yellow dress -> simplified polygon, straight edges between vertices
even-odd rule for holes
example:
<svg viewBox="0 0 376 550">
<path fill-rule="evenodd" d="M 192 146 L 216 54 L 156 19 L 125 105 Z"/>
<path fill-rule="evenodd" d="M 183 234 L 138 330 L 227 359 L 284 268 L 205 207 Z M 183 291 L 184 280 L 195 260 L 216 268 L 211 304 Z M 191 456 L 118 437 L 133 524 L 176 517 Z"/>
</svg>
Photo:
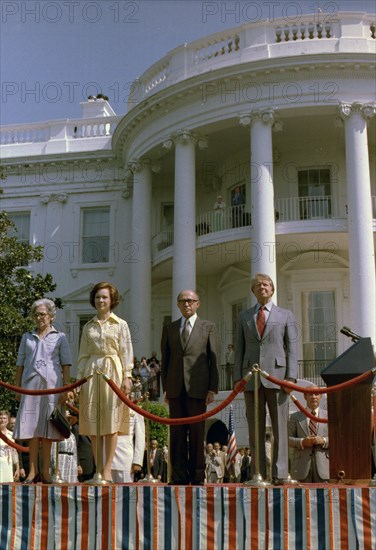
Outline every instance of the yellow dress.
<svg viewBox="0 0 376 550">
<path fill-rule="evenodd" d="M 116 395 L 102 376 L 95 374 L 98 368 L 110 377 L 118 387 L 122 386 L 124 377 L 131 377 L 133 365 L 133 351 L 130 333 L 126 322 L 112 313 L 106 321 L 101 323 L 96 316 L 85 325 L 82 333 L 79 356 L 77 379 L 94 375 L 80 388 L 80 405 L 79 432 L 83 435 L 97 435 L 97 379 L 99 380 L 100 392 L 100 406 L 99 410 L 100 430 L 100 436 L 114 433 L 129 434 L 129 409 Z"/>
</svg>

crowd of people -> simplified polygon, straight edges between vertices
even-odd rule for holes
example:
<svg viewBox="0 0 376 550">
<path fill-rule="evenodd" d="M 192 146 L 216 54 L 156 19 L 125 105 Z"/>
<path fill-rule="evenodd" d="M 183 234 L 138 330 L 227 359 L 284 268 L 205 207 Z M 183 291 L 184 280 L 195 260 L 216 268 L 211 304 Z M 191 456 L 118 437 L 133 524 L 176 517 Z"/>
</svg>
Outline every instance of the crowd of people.
<svg viewBox="0 0 376 550">
<path fill-rule="evenodd" d="M 161 447 L 154 437 L 150 442 L 149 452 L 146 448 L 144 418 L 135 412 L 131 418 L 132 427 L 129 436 L 119 436 L 116 450 L 111 470 L 113 481 L 117 483 L 139 482 L 149 476 L 159 482 L 168 483 L 168 446 Z M 71 426 L 71 432 L 70 437 L 58 442 L 53 442 L 51 448 L 51 474 L 58 472 L 59 478 L 68 483 L 84 482 L 93 478 L 95 471 L 95 462 L 90 438 L 79 434 L 79 414 L 71 409 L 78 407 L 79 391 L 68 392 L 67 405 L 67 418 Z M 242 483 L 251 479 L 251 455 L 248 446 L 237 449 L 234 462 L 228 467 L 227 460 L 227 446 L 216 441 L 205 445 L 205 472 L 204 483 Z M 28 453 L 16 450 L 5 443 L 0 438 L 0 482 L 5 483 L 22 481 L 27 478 L 29 471 Z M 0 411 L 0 429 L 12 442 L 15 417 L 10 417 L 8 411 Z M 38 461 L 42 459 L 40 451 Z"/>
<path fill-rule="evenodd" d="M 208 482 L 249 481 L 255 474 L 257 448 L 259 473 L 275 485 L 282 485 L 289 476 L 289 447 L 293 448 L 292 472 L 300 476 L 301 481 L 321 481 L 329 478 L 328 455 L 329 440 L 322 424 L 315 423 L 316 417 L 324 414 L 319 407 L 320 396 L 306 397 L 310 417 L 293 415 L 288 424 L 288 395 L 289 391 L 261 377 L 255 385 L 255 377 L 251 377 L 244 390 L 250 449 L 239 449 L 232 464 L 227 468 L 226 448 L 218 442 L 208 442 L 205 449 L 205 421 L 177 423 L 170 426 L 170 449 L 160 449 L 156 439 L 146 451 L 144 418 L 128 407 L 100 374 L 105 374 L 127 395 L 136 402 L 147 395 L 149 400 L 158 400 L 162 392 L 171 418 L 180 419 L 204 414 L 218 392 L 220 364 L 220 342 L 216 324 L 199 318 L 200 297 L 193 289 L 182 290 L 177 297 L 177 306 L 181 313 L 180 319 L 164 326 L 161 339 L 161 359 L 154 351 L 149 359 L 144 356 L 139 360 L 134 357 L 128 324 L 113 312 L 120 301 L 119 291 L 109 282 L 100 282 L 91 289 L 89 300 L 97 314 L 83 327 L 79 351 L 77 379 L 87 378 L 79 391 L 58 393 L 22 394 L 13 432 L 14 439 L 29 447 L 29 456 L 22 452 L 18 455 L 1 443 L 0 452 L 1 470 L 6 464 L 13 480 L 21 479 L 25 484 L 39 482 L 52 483 L 52 471 L 58 467 L 67 481 L 85 481 L 98 474 L 105 481 L 137 481 L 149 474 L 156 479 L 179 485 L 201 485 Z M 254 363 L 278 379 L 296 382 L 297 372 L 296 326 L 292 313 L 273 304 L 274 283 L 267 274 L 257 274 L 252 281 L 252 291 L 257 301 L 256 305 L 239 313 L 235 347 L 229 343 L 226 354 L 226 374 L 236 388 Z M 39 299 L 31 306 L 31 314 L 36 328 L 23 334 L 17 359 L 16 386 L 34 390 L 46 390 L 70 385 L 71 357 L 67 338 L 53 326 L 56 310 L 54 302 L 48 299 Z M 66 439 L 49 419 L 56 409 L 64 414 L 66 401 L 71 434 Z M 8 437 L 9 414 L 0 410 L 0 430 Z M 271 418 L 273 445 L 266 431 L 266 405 Z M 254 392 L 258 392 L 259 412 L 254 418 Z M 255 440 L 255 422 L 257 418 L 259 439 Z M 306 465 L 302 469 L 295 463 L 304 459 Z M 167 457 L 171 469 L 167 475 Z"/>
<path fill-rule="evenodd" d="M 150 358 L 148 359 L 143 355 L 139 361 L 136 356 L 134 359 L 134 366 L 132 370 L 132 388 L 131 390 L 134 394 L 135 399 L 138 400 L 147 395 L 148 399 L 152 401 L 156 401 L 159 400 L 161 388 L 160 376 L 161 372 L 160 361 L 157 357 L 157 352 L 153 351 Z"/>
</svg>

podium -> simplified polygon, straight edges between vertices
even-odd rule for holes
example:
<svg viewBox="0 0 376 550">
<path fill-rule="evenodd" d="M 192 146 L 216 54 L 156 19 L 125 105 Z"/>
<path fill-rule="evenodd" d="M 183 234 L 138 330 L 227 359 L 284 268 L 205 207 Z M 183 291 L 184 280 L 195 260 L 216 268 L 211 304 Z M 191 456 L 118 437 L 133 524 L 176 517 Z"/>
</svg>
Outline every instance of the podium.
<svg viewBox="0 0 376 550">
<path fill-rule="evenodd" d="M 372 436 L 371 423 L 371 389 L 373 377 L 371 376 L 361 383 L 337 392 L 329 393 L 327 397 L 328 405 L 328 420 L 330 471 L 330 480 L 336 480 L 342 479 L 349 480 L 371 480 L 371 440 Z M 350 380 L 369 370 L 374 369 L 374 353 L 370 338 L 361 338 L 347 350 L 321 371 L 321 376 L 328 387 Z"/>
</svg>

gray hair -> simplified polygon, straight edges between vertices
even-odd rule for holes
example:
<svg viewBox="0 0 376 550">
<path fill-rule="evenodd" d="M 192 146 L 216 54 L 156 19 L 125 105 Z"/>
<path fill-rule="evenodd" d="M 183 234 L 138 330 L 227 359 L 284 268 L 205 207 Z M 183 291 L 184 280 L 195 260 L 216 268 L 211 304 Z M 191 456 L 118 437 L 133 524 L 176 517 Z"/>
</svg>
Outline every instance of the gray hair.
<svg viewBox="0 0 376 550">
<path fill-rule="evenodd" d="M 269 282 L 274 293 L 274 289 L 275 291 L 274 283 L 270 276 L 266 274 L 262 273 L 256 273 L 251 282 L 251 288 L 252 292 L 258 282 L 260 281 L 258 280 L 265 280 Z"/>
<path fill-rule="evenodd" d="M 40 306 L 45 306 L 51 318 L 55 318 L 56 314 L 56 308 L 55 303 L 51 300 L 47 298 L 37 299 L 32 305 L 31 308 L 31 315 L 34 316 L 36 309 Z"/>
</svg>

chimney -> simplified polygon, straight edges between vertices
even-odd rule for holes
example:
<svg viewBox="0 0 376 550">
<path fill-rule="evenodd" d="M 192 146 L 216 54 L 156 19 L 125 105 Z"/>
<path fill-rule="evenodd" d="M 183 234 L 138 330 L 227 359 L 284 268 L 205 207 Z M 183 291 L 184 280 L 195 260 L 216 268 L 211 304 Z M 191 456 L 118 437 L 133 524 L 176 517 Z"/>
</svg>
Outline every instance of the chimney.
<svg viewBox="0 0 376 550">
<path fill-rule="evenodd" d="M 82 118 L 92 118 L 105 117 L 116 116 L 116 114 L 109 103 L 107 97 L 102 94 L 98 94 L 98 96 L 89 96 L 87 101 L 80 103 L 82 110 Z"/>
</svg>

